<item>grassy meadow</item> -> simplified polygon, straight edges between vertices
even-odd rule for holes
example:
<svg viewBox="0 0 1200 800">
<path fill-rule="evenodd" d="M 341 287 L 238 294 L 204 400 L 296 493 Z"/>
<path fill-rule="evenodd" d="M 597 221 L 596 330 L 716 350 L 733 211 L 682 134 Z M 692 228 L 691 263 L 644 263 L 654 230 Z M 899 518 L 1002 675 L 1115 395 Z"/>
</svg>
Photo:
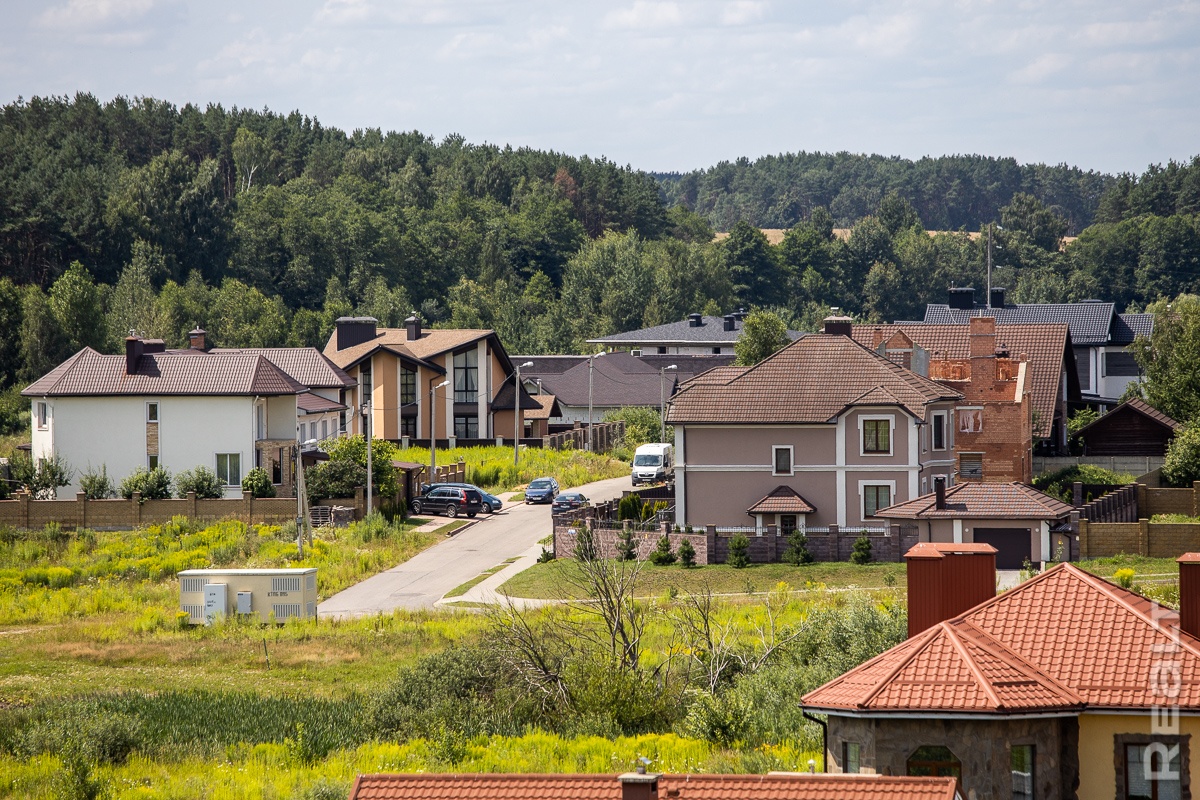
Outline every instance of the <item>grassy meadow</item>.
<svg viewBox="0 0 1200 800">
<path fill-rule="evenodd" d="M 513 464 L 513 450 L 509 447 L 472 447 L 447 449 L 439 448 L 436 452 L 438 465 L 448 465 L 464 461 L 467 470 L 466 482 L 473 483 L 488 491 L 507 491 L 526 484 L 537 477 L 553 476 L 564 489 L 600 480 L 628 475 L 630 468 L 628 463 L 605 454 L 591 453 L 573 449 L 563 450 L 546 450 L 539 448 L 527 448 L 521 451 L 519 467 Z M 427 464 L 429 460 L 428 448 L 411 447 L 396 450 L 396 460 Z"/>
</svg>

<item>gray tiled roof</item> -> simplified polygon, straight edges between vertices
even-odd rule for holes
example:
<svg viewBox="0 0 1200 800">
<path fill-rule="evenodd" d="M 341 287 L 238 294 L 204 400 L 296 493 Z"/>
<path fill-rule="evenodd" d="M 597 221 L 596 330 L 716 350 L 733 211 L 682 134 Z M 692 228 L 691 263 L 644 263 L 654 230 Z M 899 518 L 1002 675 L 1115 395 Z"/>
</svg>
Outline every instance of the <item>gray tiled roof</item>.
<svg viewBox="0 0 1200 800">
<path fill-rule="evenodd" d="M 170 353 L 141 354 L 134 374 L 126 374 L 126 355 L 105 355 L 85 347 L 23 391 L 26 396 L 214 395 L 281 395 L 298 394 L 308 388 L 293 379 L 264 356 L 257 354 L 194 355 Z"/>
<path fill-rule="evenodd" d="M 1114 304 L 1107 302 L 1083 302 L 1060 304 L 1020 304 L 999 308 L 953 309 L 945 304 L 927 304 L 924 322 L 939 324 L 968 324 L 971 317 L 992 316 L 1001 325 L 1046 324 L 1068 324 L 1074 346 L 1107 345 L 1114 334 Z"/>
<path fill-rule="evenodd" d="M 600 407 L 658 406 L 660 401 L 660 371 L 625 352 L 615 352 L 593 359 L 592 385 L 593 405 Z M 556 396 L 561 406 L 584 407 L 588 405 L 589 370 L 586 358 L 583 362 L 562 373 L 540 375 L 543 390 Z M 663 375 L 663 387 L 668 398 L 673 394 L 678 379 L 673 370 Z"/>
<path fill-rule="evenodd" d="M 676 344 L 719 345 L 732 346 L 742 333 L 742 321 L 735 321 L 733 331 L 724 330 L 724 318 L 717 316 L 703 316 L 699 326 L 691 326 L 689 319 L 638 330 L 613 334 L 609 336 L 587 340 L 591 344 L 626 345 L 642 343 L 651 343 L 661 345 Z M 788 331 L 789 338 L 794 340 L 805 334 L 795 331 Z"/>
<path fill-rule="evenodd" d="M 1111 344 L 1118 345 L 1124 345 L 1132 343 L 1137 336 L 1149 337 L 1153 333 L 1154 315 L 1149 313 L 1124 313 L 1118 315 L 1113 324 L 1112 329 Z"/>
</svg>

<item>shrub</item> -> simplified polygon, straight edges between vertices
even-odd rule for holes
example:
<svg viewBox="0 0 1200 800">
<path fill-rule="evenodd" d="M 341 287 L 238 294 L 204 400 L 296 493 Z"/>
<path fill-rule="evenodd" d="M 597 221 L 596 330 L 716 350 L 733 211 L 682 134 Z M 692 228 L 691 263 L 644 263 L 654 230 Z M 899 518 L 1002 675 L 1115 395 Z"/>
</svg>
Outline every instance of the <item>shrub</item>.
<svg viewBox="0 0 1200 800">
<path fill-rule="evenodd" d="M 640 520 L 642 502 L 640 496 L 635 494 L 629 494 L 620 500 L 618 506 L 618 520 Z"/>
<path fill-rule="evenodd" d="M 1194 481 L 1200 480 L 1200 424 L 1186 425 L 1182 430 L 1176 432 L 1175 436 L 1168 446 L 1166 457 L 1161 472 L 1162 480 L 1170 486 L 1183 487 L 1191 486 Z"/>
<path fill-rule="evenodd" d="M 603 422 L 608 423 L 619 421 L 625 421 L 624 444 L 630 448 L 635 448 L 643 444 L 659 442 L 662 431 L 661 426 L 661 418 L 658 409 L 647 407 L 627 407 L 608 412 L 603 418 Z M 673 441 L 673 426 L 667 429 L 668 442 Z"/>
<path fill-rule="evenodd" d="M 727 564 L 735 568 L 743 568 L 749 565 L 749 549 L 750 543 L 748 538 L 743 533 L 739 533 L 730 538 L 728 549 Z"/>
<path fill-rule="evenodd" d="M 807 537 L 802 530 L 796 529 L 791 532 L 787 538 L 787 546 L 783 554 L 783 559 L 787 564 L 800 565 L 812 563 L 814 559 L 807 547 Z"/>
<path fill-rule="evenodd" d="M 366 468 L 352 461 L 346 460 L 329 460 L 308 468 L 305 474 L 306 486 L 310 502 L 314 503 L 329 498 L 353 497 L 357 488 L 366 485 Z"/>
<path fill-rule="evenodd" d="M 657 545 L 654 551 L 650 554 L 649 559 L 652 563 L 658 566 L 666 566 L 675 563 L 677 556 L 672 551 L 669 535 L 663 535 L 658 541 Z"/>
<path fill-rule="evenodd" d="M 1093 465 L 1082 464 L 1068 467 L 1052 472 L 1036 476 L 1032 482 L 1034 488 L 1068 503 L 1072 502 L 1073 482 L 1088 484 L 1118 486 L 1135 482 L 1135 476 L 1128 473 L 1119 473 Z M 1093 497 L 1087 496 L 1083 502 L 1088 502 Z"/>
<path fill-rule="evenodd" d="M 176 476 L 175 484 L 178 497 L 185 498 L 189 492 L 194 492 L 198 499 L 216 499 L 224 496 L 224 488 L 215 472 L 205 466 L 198 466 L 192 470 L 183 470 Z"/>
<path fill-rule="evenodd" d="M 689 540 L 684 539 L 680 544 L 677 551 L 677 556 L 682 567 L 687 568 L 692 568 L 695 564 L 695 557 L 696 553 L 694 547 Z"/>
<path fill-rule="evenodd" d="M 88 469 L 80 475 L 80 489 L 89 500 L 109 499 L 116 496 L 115 486 L 107 473 L 106 465 L 101 465 L 100 470 Z"/>
<path fill-rule="evenodd" d="M 543 547 L 537 559 L 537 563 L 547 563 L 555 560 L 555 556 L 553 552 L 547 548 Z"/>
<path fill-rule="evenodd" d="M 372 467 L 374 488 L 381 497 L 391 497 L 400 493 L 395 470 L 391 462 L 398 459 L 398 450 L 393 443 L 381 439 L 372 439 Z M 366 485 L 367 446 L 364 437 L 357 435 L 335 439 L 327 449 L 331 461 L 325 463 L 342 462 L 352 462 L 362 468 L 363 474 L 362 482 L 357 485 Z M 346 496 L 344 495 L 325 495 L 329 496 Z"/>
<path fill-rule="evenodd" d="M 637 555 L 637 544 L 634 538 L 632 530 L 629 526 L 625 526 L 617 537 L 616 546 L 618 559 L 625 561 L 630 561 L 635 559 Z"/>
<path fill-rule="evenodd" d="M 270 498 L 276 496 L 276 491 L 265 469 L 257 467 L 248 472 L 242 482 L 242 491 L 251 493 L 254 498 Z"/>
<path fill-rule="evenodd" d="M 1132 589 L 1135 572 L 1132 568 L 1122 568 L 1115 572 L 1113 577 L 1116 583 L 1123 588 L 1128 589 Z"/>
<path fill-rule="evenodd" d="M 13 479 L 23 486 L 35 499 L 56 499 L 57 489 L 70 484 L 73 472 L 68 463 L 57 453 L 47 459 L 40 459 L 35 463 L 29 453 L 17 450 L 9 458 L 10 473 Z"/>
<path fill-rule="evenodd" d="M 171 497 L 172 476 L 162 465 L 149 470 L 141 466 L 122 481 L 119 488 L 120 495 L 126 499 L 132 499 L 134 492 L 140 492 L 143 501 L 151 499 L 167 499 Z"/>
<path fill-rule="evenodd" d="M 866 536 L 860 536 L 854 543 L 851 557 L 851 561 L 856 564 L 861 565 L 866 564 L 872 561 L 872 547 L 870 539 Z"/>
</svg>

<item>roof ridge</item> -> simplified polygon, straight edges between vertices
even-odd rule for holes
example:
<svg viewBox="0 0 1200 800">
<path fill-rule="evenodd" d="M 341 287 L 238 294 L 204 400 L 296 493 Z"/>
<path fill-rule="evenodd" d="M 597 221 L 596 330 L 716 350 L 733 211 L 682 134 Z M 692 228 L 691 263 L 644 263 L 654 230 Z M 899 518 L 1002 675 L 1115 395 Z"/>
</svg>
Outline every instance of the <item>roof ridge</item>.
<svg viewBox="0 0 1200 800">
<path fill-rule="evenodd" d="M 946 620 L 934 627 L 942 630 L 949 638 L 953 646 L 982 690 L 992 703 L 996 710 L 1003 710 L 1005 707 L 988 680 L 982 673 L 978 665 L 967 650 L 965 644 L 959 637 L 953 626 Z"/>
<path fill-rule="evenodd" d="M 1015 666 L 1026 672 L 1034 673 L 1035 677 L 1048 683 L 1053 689 L 1069 696 L 1072 701 L 1082 705 L 1086 702 L 1072 689 L 1038 666 L 1007 646 L 1002 642 L 967 619 L 962 619 L 953 624 L 969 632 L 972 643 L 989 653 L 1011 664 L 1016 661 Z"/>
<path fill-rule="evenodd" d="M 878 682 L 858 705 L 860 708 L 864 708 L 877 698 L 889 685 L 915 658 L 929 647 L 937 636 L 938 626 L 934 626 L 919 634 L 924 639 L 917 639 L 917 643 L 912 648 L 897 664 L 893 669 Z M 857 668 L 844 673 L 842 677 L 856 671 Z M 868 661 L 863 666 L 872 662 Z M 883 655 L 889 651 L 884 651 Z"/>
</svg>

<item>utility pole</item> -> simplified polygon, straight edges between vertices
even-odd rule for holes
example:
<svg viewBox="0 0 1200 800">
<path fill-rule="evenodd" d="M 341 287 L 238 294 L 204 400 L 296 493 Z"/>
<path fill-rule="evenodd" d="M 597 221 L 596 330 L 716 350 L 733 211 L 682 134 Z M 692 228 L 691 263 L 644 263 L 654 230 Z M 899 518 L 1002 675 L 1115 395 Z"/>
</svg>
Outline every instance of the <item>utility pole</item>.
<svg viewBox="0 0 1200 800">
<path fill-rule="evenodd" d="M 362 406 L 364 425 L 364 433 L 366 441 L 367 463 L 367 482 L 366 491 L 367 505 L 366 514 L 370 515 L 373 511 L 373 432 L 371 428 L 371 420 L 373 408 L 372 401 L 373 391 L 367 394 L 366 402 Z"/>
<path fill-rule="evenodd" d="M 593 381 L 594 359 L 598 357 L 603 357 L 606 353 L 600 352 L 589 356 L 588 361 L 588 400 L 589 404 L 588 415 L 588 426 L 587 451 L 591 453 L 594 449 L 593 422 Z"/>
<path fill-rule="evenodd" d="M 450 382 L 448 379 L 430 388 L 430 463 L 429 482 L 431 485 L 436 482 L 436 414 L 435 393 L 437 389 L 447 386 Z"/>
<path fill-rule="evenodd" d="M 660 437 L 660 442 L 665 442 L 665 382 L 664 384 L 665 371 L 677 369 L 677 365 L 671 365 L 660 368 L 660 420 L 661 424 Z"/>
<path fill-rule="evenodd" d="M 991 310 L 992 270 L 993 228 L 993 224 L 989 223 L 987 245 L 987 286 L 986 307 Z"/>
<path fill-rule="evenodd" d="M 520 424 L 522 416 L 520 406 L 520 396 L 522 388 L 520 376 L 520 370 L 524 367 L 528 367 L 533 366 L 533 362 L 529 361 L 516 366 L 514 388 L 515 386 L 514 413 L 514 466 L 519 465 L 520 429 Z"/>
</svg>

